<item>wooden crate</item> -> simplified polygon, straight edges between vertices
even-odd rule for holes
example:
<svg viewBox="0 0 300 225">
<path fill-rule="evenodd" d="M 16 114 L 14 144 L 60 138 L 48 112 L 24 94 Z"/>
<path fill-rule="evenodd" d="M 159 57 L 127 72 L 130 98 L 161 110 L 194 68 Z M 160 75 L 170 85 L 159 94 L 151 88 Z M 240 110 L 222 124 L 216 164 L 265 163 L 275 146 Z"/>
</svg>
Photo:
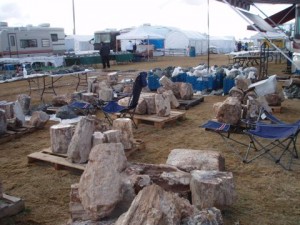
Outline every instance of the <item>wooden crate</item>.
<svg viewBox="0 0 300 225">
<path fill-rule="evenodd" d="M 154 125 L 157 128 L 162 129 L 168 123 L 176 122 L 177 120 L 181 120 L 185 119 L 185 114 L 187 113 L 180 111 L 171 111 L 170 115 L 166 117 L 162 117 L 155 115 L 141 115 L 135 114 L 134 116 L 134 120 L 136 124 L 145 123 L 149 124 L 149 123 Z"/>
</svg>

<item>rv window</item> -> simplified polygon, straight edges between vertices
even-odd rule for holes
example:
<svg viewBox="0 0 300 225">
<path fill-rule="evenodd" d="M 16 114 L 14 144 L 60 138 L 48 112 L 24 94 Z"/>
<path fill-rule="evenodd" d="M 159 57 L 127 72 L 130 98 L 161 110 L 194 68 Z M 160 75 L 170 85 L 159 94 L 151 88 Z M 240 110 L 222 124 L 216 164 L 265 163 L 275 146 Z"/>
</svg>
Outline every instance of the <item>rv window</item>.
<svg viewBox="0 0 300 225">
<path fill-rule="evenodd" d="M 58 35 L 56 34 L 51 34 L 51 38 L 52 42 L 57 42 L 58 40 Z"/>
<path fill-rule="evenodd" d="M 42 39 L 42 47 L 50 47 L 50 40 L 48 39 Z"/>
<path fill-rule="evenodd" d="M 38 47 L 37 42 L 37 40 L 35 39 L 22 39 L 21 41 L 20 39 L 20 44 L 21 48 L 36 47 Z"/>
<path fill-rule="evenodd" d="M 16 46 L 15 39 L 15 37 L 14 36 L 10 36 L 10 46 Z"/>
</svg>

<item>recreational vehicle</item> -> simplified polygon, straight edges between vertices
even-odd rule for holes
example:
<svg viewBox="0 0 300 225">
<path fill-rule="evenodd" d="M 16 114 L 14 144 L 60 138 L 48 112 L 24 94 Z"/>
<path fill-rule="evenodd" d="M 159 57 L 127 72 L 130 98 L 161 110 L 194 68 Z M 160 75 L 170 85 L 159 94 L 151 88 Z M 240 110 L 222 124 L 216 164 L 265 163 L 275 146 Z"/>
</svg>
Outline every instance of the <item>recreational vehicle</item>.
<svg viewBox="0 0 300 225">
<path fill-rule="evenodd" d="M 15 58 L 33 56 L 43 56 L 60 55 L 64 54 L 65 50 L 65 37 L 64 28 L 54 28 L 49 26 L 51 25 L 47 23 L 36 26 L 28 25 L 25 27 L 9 27 L 6 22 L 0 22 L 0 57 L 4 57 Z"/>
<path fill-rule="evenodd" d="M 100 31 L 96 31 L 94 34 L 94 50 L 99 50 L 100 48 L 100 43 L 102 42 L 110 45 L 110 49 L 114 51 L 118 51 L 121 50 L 117 48 L 120 48 L 120 43 L 117 43 L 116 36 L 120 35 L 120 32 L 115 30 L 111 30 L 107 29 L 109 30 Z"/>
</svg>

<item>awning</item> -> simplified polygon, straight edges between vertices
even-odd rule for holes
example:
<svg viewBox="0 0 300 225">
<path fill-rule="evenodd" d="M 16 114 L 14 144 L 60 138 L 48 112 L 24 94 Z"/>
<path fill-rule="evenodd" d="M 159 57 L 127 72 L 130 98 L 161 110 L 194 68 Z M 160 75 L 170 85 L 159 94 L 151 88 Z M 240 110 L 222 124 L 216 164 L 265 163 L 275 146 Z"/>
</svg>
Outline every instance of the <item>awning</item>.
<svg viewBox="0 0 300 225">
<path fill-rule="evenodd" d="M 260 31 L 265 32 L 276 32 L 276 30 L 268 23 L 258 15 L 255 15 L 245 11 L 241 10 L 238 9 L 240 13 L 241 13 L 251 21 L 253 22 L 254 26 L 256 26 Z"/>
</svg>

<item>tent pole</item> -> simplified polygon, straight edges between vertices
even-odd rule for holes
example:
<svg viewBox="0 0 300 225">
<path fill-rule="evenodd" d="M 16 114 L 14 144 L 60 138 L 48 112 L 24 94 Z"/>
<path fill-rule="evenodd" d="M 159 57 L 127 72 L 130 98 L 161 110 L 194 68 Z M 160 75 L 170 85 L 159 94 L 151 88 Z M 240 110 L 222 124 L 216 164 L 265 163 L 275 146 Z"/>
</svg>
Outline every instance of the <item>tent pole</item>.
<svg viewBox="0 0 300 225">
<path fill-rule="evenodd" d="M 208 53 L 208 60 L 207 58 L 208 64 L 208 72 L 210 72 L 210 53 L 209 49 L 210 41 L 210 36 L 209 32 L 210 34 L 209 25 L 209 0 L 207 0 L 207 5 L 208 9 L 207 14 L 208 19 L 207 17 L 208 21 L 207 19 L 208 23 L 207 25 L 208 27 L 208 37 L 207 35 L 208 43 L 208 47 L 207 45 Z"/>
<path fill-rule="evenodd" d="M 147 53 L 148 57 L 148 62 L 149 60 L 149 36 L 148 34 L 148 39 L 147 48 L 147 52 L 148 54 Z"/>
</svg>

